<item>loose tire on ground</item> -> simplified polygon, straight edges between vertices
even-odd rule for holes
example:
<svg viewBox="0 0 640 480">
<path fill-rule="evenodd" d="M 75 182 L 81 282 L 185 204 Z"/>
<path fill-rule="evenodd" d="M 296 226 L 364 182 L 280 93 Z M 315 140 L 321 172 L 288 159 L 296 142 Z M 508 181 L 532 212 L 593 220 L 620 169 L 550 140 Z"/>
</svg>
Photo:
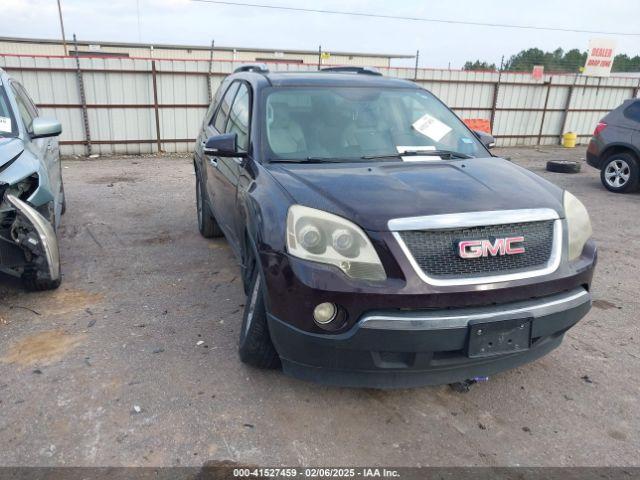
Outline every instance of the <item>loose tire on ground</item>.
<svg viewBox="0 0 640 480">
<path fill-rule="evenodd" d="M 546 170 L 551 172 L 560 173 L 579 173 L 581 169 L 581 166 L 579 162 L 562 160 L 552 160 L 547 162 L 546 166 Z"/>
<path fill-rule="evenodd" d="M 268 328 L 263 286 L 262 279 L 257 267 L 252 269 L 252 277 L 245 305 L 240 335 L 239 352 L 241 361 L 252 366 L 263 369 L 272 369 L 280 367 L 280 360 L 271 340 Z"/>
<path fill-rule="evenodd" d="M 218 238 L 223 236 L 223 233 L 210 210 L 208 203 L 205 197 L 205 191 L 202 185 L 202 180 L 199 173 L 196 173 L 196 191 L 197 213 L 198 227 L 202 236 L 206 238 Z"/>
<path fill-rule="evenodd" d="M 610 191 L 616 193 L 628 193 L 637 191 L 640 181 L 640 169 L 638 160 L 632 153 L 615 153 L 607 158 L 604 162 L 601 171 L 601 183 Z"/>
</svg>

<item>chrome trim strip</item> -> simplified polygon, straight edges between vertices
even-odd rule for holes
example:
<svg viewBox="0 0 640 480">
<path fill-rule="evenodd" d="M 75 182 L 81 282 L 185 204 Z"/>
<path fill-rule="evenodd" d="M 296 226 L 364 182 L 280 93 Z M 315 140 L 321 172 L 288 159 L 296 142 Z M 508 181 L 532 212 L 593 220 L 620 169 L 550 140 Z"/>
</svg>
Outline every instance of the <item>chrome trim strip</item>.
<svg viewBox="0 0 640 480">
<path fill-rule="evenodd" d="M 419 265 L 398 232 L 392 232 L 392 233 L 415 272 L 423 281 L 431 285 L 438 286 L 449 286 L 472 285 L 487 283 L 503 282 L 531 278 L 552 273 L 559 267 L 562 255 L 563 235 L 562 220 L 556 219 L 554 223 L 552 251 L 546 266 L 544 268 L 522 272 L 476 277 L 467 277 L 450 279 L 434 278 L 426 274 Z M 555 211 L 551 210 L 557 215 Z"/>
<path fill-rule="evenodd" d="M 50 280 L 54 281 L 58 279 L 60 275 L 60 261 L 58 244 L 56 234 L 51 224 L 37 211 L 25 202 L 10 194 L 6 194 L 5 199 L 27 218 L 27 219 L 33 226 L 38 234 L 48 267 Z"/>
<path fill-rule="evenodd" d="M 591 296 L 584 288 L 580 287 L 572 291 L 555 295 L 536 301 L 515 302 L 507 305 L 459 309 L 455 311 L 442 310 L 400 314 L 369 314 L 362 318 L 358 324 L 360 328 L 387 330 L 435 330 L 457 328 L 465 328 L 470 321 L 483 320 L 498 321 L 508 319 L 521 314 L 535 318 L 565 311 L 591 301 Z"/>
<path fill-rule="evenodd" d="M 504 224 L 529 222 L 560 219 L 560 217 L 555 210 L 547 208 L 540 208 L 538 209 L 528 209 L 470 212 L 451 214 L 446 214 L 426 216 L 401 218 L 389 220 L 388 227 L 390 231 L 424 230 L 439 229 L 448 229 L 480 226 L 499 225 Z"/>
</svg>

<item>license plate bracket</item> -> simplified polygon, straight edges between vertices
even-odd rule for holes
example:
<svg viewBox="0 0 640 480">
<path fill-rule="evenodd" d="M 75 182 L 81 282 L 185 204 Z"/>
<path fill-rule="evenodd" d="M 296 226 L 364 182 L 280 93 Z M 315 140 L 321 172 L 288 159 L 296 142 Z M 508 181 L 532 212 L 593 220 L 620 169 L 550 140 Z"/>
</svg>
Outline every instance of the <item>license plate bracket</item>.
<svg viewBox="0 0 640 480">
<path fill-rule="evenodd" d="M 531 340 L 531 332 L 532 318 L 523 318 L 519 319 L 511 319 L 499 321 L 482 323 L 469 324 L 469 338 L 467 354 L 470 358 L 488 357 L 527 350 L 530 348 Z"/>
</svg>

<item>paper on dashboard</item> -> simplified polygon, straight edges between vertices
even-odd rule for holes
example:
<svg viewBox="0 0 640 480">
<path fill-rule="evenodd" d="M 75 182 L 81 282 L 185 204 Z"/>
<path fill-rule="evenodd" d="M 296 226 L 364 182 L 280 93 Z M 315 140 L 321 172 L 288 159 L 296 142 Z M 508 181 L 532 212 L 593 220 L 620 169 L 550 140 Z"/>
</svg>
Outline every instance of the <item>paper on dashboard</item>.
<svg viewBox="0 0 640 480">
<path fill-rule="evenodd" d="M 415 130 L 435 141 L 438 142 L 452 130 L 450 127 L 436 118 L 429 114 L 425 114 L 413 123 L 412 126 Z"/>
<path fill-rule="evenodd" d="M 12 125 L 11 118 L 0 116 L 0 132 L 12 132 Z"/>
<path fill-rule="evenodd" d="M 420 146 L 396 146 L 397 151 L 401 154 L 408 151 L 432 151 L 436 149 L 435 146 L 426 146 L 422 145 Z M 413 156 L 406 156 L 402 157 L 402 160 L 408 162 L 414 161 L 437 160 L 441 160 L 441 157 L 437 156 L 427 155 L 424 156 L 417 155 Z"/>
</svg>

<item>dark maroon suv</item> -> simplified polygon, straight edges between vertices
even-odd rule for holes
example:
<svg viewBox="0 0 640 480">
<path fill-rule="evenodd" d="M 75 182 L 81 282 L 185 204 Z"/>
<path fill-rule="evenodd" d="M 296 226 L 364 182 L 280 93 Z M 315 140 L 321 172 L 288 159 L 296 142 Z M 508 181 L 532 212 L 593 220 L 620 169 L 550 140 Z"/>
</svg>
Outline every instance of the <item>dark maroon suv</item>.
<svg viewBox="0 0 640 480">
<path fill-rule="evenodd" d="M 353 68 L 301 73 L 271 73 L 258 64 L 242 67 L 223 81 L 204 120 L 195 151 L 198 226 L 205 237 L 225 236 L 239 259 L 247 298 L 238 347 L 242 361 L 263 368 L 282 366 L 285 373 L 303 379 L 348 386 L 399 387 L 460 382 L 497 373 L 540 358 L 560 344 L 564 334 L 590 310 L 590 285 L 597 256 L 587 210 L 577 198 L 525 169 L 488 153 L 494 139 L 469 130 L 459 118 L 431 93 L 410 82 L 382 77 L 372 70 Z"/>
</svg>

